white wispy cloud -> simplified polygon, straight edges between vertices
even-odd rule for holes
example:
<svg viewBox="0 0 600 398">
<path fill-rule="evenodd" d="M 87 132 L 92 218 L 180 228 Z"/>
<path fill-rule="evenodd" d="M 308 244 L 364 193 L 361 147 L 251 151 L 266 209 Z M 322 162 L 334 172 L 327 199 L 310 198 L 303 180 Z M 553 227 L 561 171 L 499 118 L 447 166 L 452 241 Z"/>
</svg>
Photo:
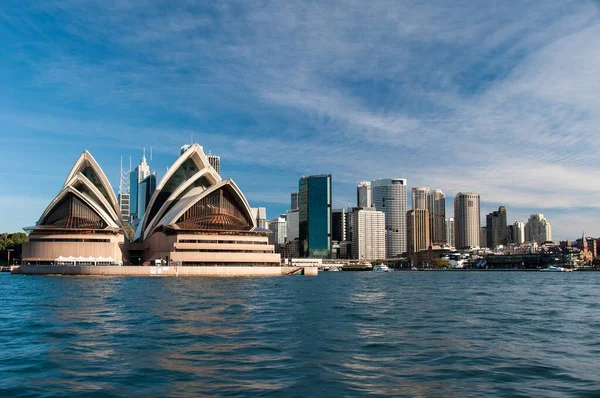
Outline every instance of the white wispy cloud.
<svg viewBox="0 0 600 398">
<path fill-rule="evenodd" d="M 135 148 L 143 140 L 164 153 L 173 152 L 191 133 L 230 164 L 240 165 L 237 179 L 252 201 L 288 203 L 287 192 L 300 175 L 323 172 L 334 174 L 336 206 L 352 205 L 355 181 L 390 176 L 407 177 L 410 184 L 443 188 L 449 196 L 459 191 L 478 191 L 488 207 L 504 204 L 519 218 L 536 211 L 550 212 L 557 237 L 573 233 L 568 217 L 589 227 L 589 232 L 600 234 L 600 230 L 578 215 L 590 215 L 600 202 L 600 186 L 593 177 L 600 141 L 594 139 L 600 124 L 600 81 L 596 75 L 600 67 L 600 13 L 596 1 L 569 2 L 553 0 L 538 4 L 513 0 L 499 3 L 392 1 L 335 1 L 320 3 L 265 1 L 248 3 L 224 1 L 211 6 L 193 1 L 148 1 L 142 8 L 134 2 L 107 0 L 83 3 L 69 0 L 0 9 L 0 19 L 23 39 L 23 46 L 14 45 L 14 53 L 33 70 L 23 85 L 56 101 L 59 117 L 49 108 L 0 110 L 0 119 L 24 130 L 106 138 L 105 145 Z M 56 26 L 41 25 L 28 10 L 51 15 Z M 252 168 L 260 168 L 265 183 L 258 186 L 251 181 Z M 81 109 L 59 112 L 71 104 L 82 105 Z M 70 39 L 54 40 L 57 32 Z"/>
</svg>

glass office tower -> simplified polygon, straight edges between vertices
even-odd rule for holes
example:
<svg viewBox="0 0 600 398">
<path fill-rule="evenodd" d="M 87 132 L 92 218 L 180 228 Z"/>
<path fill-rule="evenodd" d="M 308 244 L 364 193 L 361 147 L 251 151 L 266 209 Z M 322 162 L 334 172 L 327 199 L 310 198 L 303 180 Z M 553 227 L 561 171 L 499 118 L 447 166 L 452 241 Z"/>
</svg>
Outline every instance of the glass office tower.
<svg viewBox="0 0 600 398">
<path fill-rule="evenodd" d="M 299 226 L 300 256 L 314 258 L 329 258 L 331 254 L 331 237 L 332 193 L 331 174 L 327 175 L 316 175 L 301 178 L 299 182 Z"/>
<path fill-rule="evenodd" d="M 143 179 L 139 184 L 137 200 L 137 218 L 141 220 L 145 213 L 147 207 L 154 192 L 156 188 L 156 175 L 150 175 Z"/>
<path fill-rule="evenodd" d="M 138 175 L 137 169 L 130 173 L 130 218 L 132 219 L 137 217 L 138 211 L 138 190 L 139 186 Z"/>
</svg>

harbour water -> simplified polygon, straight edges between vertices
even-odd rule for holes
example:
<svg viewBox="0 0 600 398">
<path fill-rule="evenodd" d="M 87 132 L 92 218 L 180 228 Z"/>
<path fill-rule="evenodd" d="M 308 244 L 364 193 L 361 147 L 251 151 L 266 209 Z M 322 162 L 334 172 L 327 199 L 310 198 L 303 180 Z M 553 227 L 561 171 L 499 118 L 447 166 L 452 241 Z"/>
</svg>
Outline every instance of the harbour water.
<svg viewBox="0 0 600 398">
<path fill-rule="evenodd" d="M 54 277 L 0 274 L 0 396 L 194 396 L 205 395 L 330 396 L 392 395 L 399 396 L 596 396 L 600 395 L 600 273 L 465 272 L 321 273 L 319 277 L 233 278 Z"/>
</svg>

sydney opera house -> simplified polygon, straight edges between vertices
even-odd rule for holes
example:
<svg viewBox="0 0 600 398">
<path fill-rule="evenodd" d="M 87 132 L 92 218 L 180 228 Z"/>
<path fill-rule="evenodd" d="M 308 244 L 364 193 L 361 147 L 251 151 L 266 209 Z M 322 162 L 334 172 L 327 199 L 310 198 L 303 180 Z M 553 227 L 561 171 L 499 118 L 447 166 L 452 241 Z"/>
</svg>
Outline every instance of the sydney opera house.
<svg viewBox="0 0 600 398">
<path fill-rule="evenodd" d="M 248 203 L 238 186 L 230 179 L 223 180 L 210 164 L 200 145 L 195 144 L 186 149 L 164 175 L 153 194 L 131 242 L 125 239 L 124 226 L 116 196 L 105 174 L 89 152 L 84 151 L 74 165 L 58 195 L 48 206 L 34 227 L 29 227 L 29 240 L 23 247 L 22 269 L 39 270 L 39 266 L 67 268 L 122 265 L 120 274 L 140 274 L 139 267 L 130 266 L 130 255 L 146 266 L 157 264 L 173 265 L 180 270 L 188 269 L 188 274 L 202 274 L 198 269 L 214 268 L 227 269 L 253 267 L 258 275 L 258 269 L 280 267 L 280 256 L 268 242 L 268 231 L 257 228 Z"/>
</svg>

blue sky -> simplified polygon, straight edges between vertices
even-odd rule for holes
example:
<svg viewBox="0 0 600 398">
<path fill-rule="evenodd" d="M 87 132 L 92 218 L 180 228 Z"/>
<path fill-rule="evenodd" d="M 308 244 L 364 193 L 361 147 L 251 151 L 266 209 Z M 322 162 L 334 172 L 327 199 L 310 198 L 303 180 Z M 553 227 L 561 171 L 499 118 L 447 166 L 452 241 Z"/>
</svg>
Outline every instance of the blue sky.
<svg viewBox="0 0 600 398">
<path fill-rule="evenodd" d="M 237 2 L 161 1 L 72 0 L 42 1 L 7 0 L 0 5 L 0 179 L 0 231 L 15 231 L 34 222 L 59 190 L 73 162 L 84 149 L 89 149 L 117 188 L 120 156 L 138 161 L 143 147 L 153 147 L 152 167 L 161 176 L 190 137 L 222 158 L 222 175 L 236 180 L 253 206 L 267 206 L 269 218 L 287 209 L 291 192 L 302 175 L 333 173 L 335 207 L 353 206 L 357 181 L 388 177 L 408 178 L 409 186 L 441 188 L 447 195 L 448 216 L 452 215 L 452 197 L 458 191 L 475 191 L 482 196 L 482 216 L 501 205 L 507 206 L 509 222 L 526 219 L 529 213 L 543 212 L 553 224 L 553 239 L 574 238 L 582 234 L 600 235 L 600 186 L 596 174 L 600 161 L 600 4 L 596 1 L 386 1 L 338 1 L 316 2 L 268 1 Z"/>
</svg>

